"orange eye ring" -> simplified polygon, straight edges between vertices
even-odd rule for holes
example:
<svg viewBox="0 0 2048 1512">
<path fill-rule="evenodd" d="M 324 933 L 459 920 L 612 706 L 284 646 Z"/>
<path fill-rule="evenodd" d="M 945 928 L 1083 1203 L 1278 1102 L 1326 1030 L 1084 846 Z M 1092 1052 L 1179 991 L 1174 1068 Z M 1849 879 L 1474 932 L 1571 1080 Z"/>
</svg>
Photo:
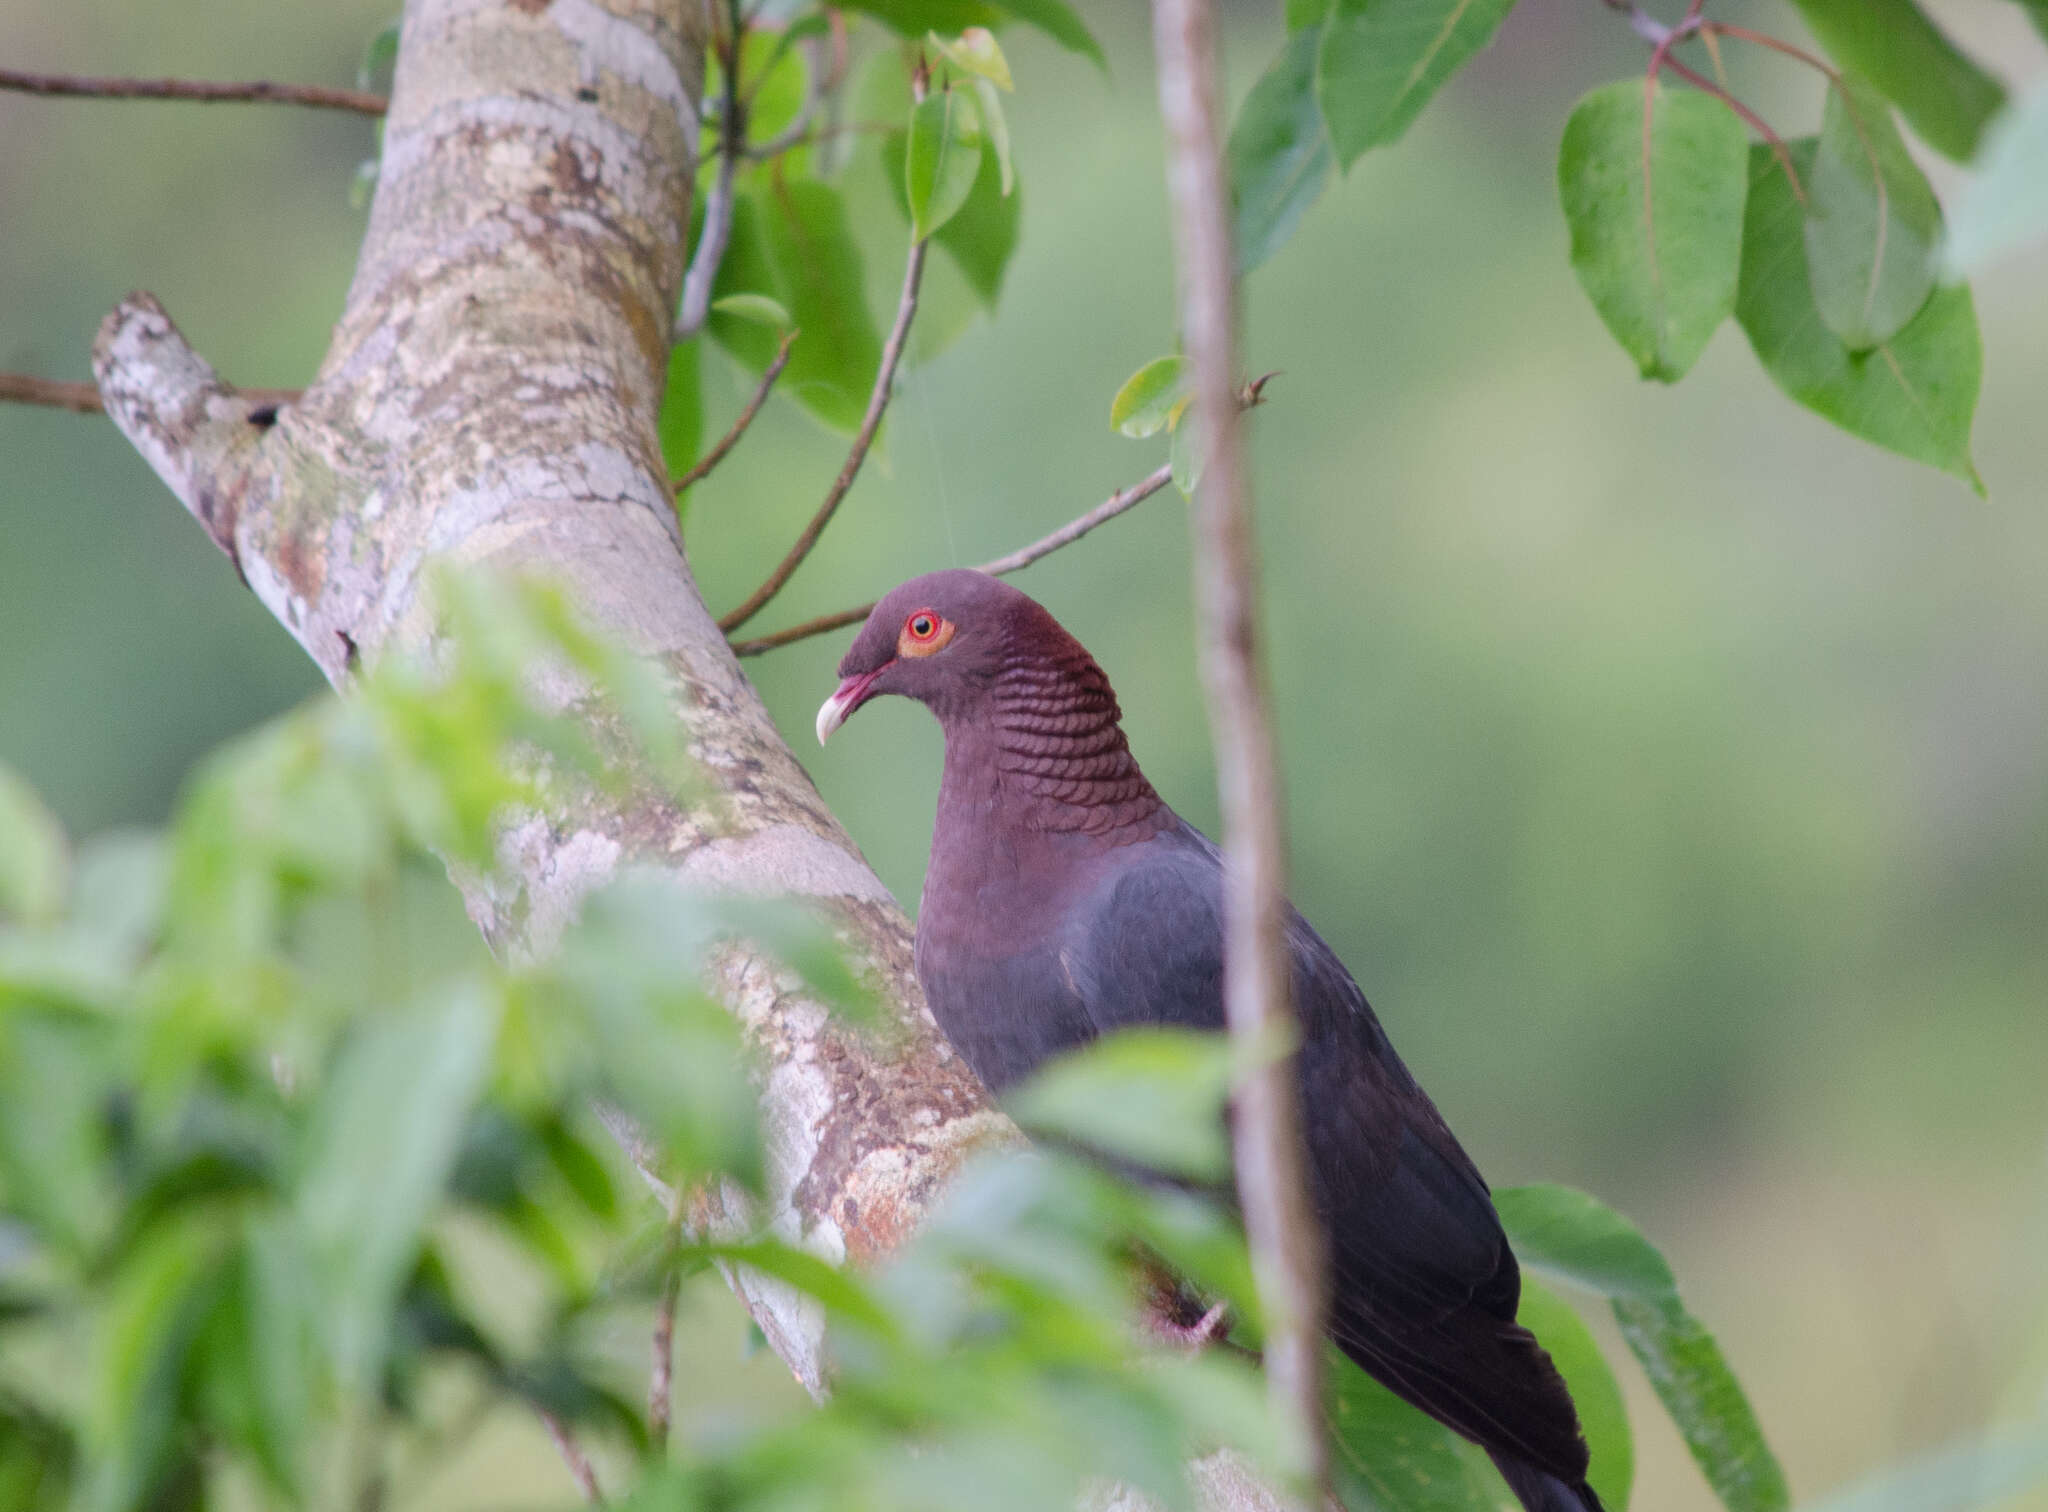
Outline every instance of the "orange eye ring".
<svg viewBox="0 0 2048 1512">
<path fill-rule="evenodd" d="M 952 638 L 956 627 L 933 608 L 921 608 L 906 616 L 898 641 L 898 655 L 916 657 L 929 656 L 942 649 Z"/>
</svg>

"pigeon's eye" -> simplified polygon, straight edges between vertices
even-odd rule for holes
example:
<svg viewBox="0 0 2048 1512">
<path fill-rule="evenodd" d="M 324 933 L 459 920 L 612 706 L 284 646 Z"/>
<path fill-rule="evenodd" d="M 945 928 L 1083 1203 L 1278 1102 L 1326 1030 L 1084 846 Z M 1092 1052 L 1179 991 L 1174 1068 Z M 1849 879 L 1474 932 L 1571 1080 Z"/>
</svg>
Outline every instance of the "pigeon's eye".
<svg viewBox="0 0 2048 1512">
<path fill-rule="evenodd" d="M 915 657 L 929 656 L 942 648 L 951 640 L 955 626 L 936 611 L 928 608 L 918 610 L 907 616 L 898 643 L 899 655 Z"/>
</svg>

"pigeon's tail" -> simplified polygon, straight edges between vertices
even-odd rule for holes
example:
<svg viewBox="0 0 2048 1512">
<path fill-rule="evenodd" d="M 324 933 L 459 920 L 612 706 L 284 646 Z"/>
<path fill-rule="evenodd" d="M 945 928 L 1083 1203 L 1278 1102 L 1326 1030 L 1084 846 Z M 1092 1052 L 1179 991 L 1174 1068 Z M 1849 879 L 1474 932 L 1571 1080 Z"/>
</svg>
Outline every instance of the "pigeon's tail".
<svg viewBox="0 0 2048 1512">
<path fill-rule="evenodd" d="M 1493 1453 L 1490 1457 L 1526 1512 L 1604 1512 L 1601 1502 L 1588 1484 L 1583 1481 L 1572 1484 L 1528 1462 L 1504 1453 Z"/>
</svg>

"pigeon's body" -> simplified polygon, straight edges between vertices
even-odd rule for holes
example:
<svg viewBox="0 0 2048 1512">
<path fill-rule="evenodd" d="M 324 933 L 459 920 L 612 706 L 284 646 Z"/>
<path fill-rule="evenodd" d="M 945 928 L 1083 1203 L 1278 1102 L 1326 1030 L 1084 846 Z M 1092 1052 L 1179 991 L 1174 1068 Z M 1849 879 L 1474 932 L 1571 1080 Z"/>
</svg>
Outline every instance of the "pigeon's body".
<svg viewBox="0 0 2048 1512">
<path fill-rule="evenodd" d="M 1222 877 L 1217 849 L 1162 802 L 1129 755 L 1108 681 L 1087 653 L 1029 598 L 978 574 L 955 571 L 913 581 L 883 600 L 842 665 L 843 686 L 819 717 L 822 736 L 873 693 L 898 690 L 929 703 L 946 729 L 945 768 L 916 941 L 916 971 L 940 1026 L 979 1077 L 999 1093 L 1052 1057 L 1103 1033 L 1143 1023 L 1222 1028 Z M 1294 1006 L 1301 1022 L 1300 1082 L 1314 1203 L 1328 1238 L 1332 1337 L 1368 1374 L 1488 1450 L 1530 1512 L 1599 1512 L 1586 1480 L 1587 1454 L 1568 1392 L 1544 1351 L 1515 1322 L 1520 1275 L 1481 1176 L 1398 1057 L 1355 983 L 1314 929 L 1288 910 Z"/>
</svg>

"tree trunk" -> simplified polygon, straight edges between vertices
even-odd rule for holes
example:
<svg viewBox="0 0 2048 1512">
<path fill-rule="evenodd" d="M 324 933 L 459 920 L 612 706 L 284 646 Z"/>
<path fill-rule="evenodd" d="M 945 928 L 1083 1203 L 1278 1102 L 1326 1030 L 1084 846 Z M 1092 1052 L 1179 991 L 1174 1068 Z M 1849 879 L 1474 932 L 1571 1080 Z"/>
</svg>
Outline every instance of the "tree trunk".
<svg viewBox="0 0 2048 1512">
<path fill-rule="evenodd" d="M 515 824 L 502 839 L 502 877 L 465 885 L 471 916 L 498 950 L 545 953 L 582 898 L 628 864 L 693 885 L 812 899 L 831 914 L 855 963 L 876 976 L 903 1032 L 884 1043 L 847 1034 L 766 959 L 736 947 L 716 963 L 721 991 L 762 1052 L 771 1213 L 712 1212 L 713 1221 L 766 1222 L 833 1261 L 872 1262 L 905 1238 L 970 1151 L 1017 1135 L 937 1033 L 913 977 L 910 924 L 832 815 L 776 730 L 697 591 L 683 549 L 655 427 L 681 281 L 702 84 L 705 11 L 695 0 L 408 0 L 377 188 L 357 271 L 320 373 L 298 401 L 274 410 L 232 393 L 147 294 L 131 295 L 106 318 L 95 346 L 95 372 L 110 415 L 330 680 L 345 687 L 360 656 L 425 645 L 433 631 L 421 592 L 430 560 L 542 574 L 563 586 L 595 628 L 662 663 L 710 793 L 699 807 L 598 795 Z M 782 1285 L 743 1271 L 733 1281 L 772 1346 L 808 1390 L 823 1390 L 822 1317 Z M 1216 1508 L 1277 1507 L 1228 1456 L 1211 1456 L 1194 1473 Z"/>
</svg>

